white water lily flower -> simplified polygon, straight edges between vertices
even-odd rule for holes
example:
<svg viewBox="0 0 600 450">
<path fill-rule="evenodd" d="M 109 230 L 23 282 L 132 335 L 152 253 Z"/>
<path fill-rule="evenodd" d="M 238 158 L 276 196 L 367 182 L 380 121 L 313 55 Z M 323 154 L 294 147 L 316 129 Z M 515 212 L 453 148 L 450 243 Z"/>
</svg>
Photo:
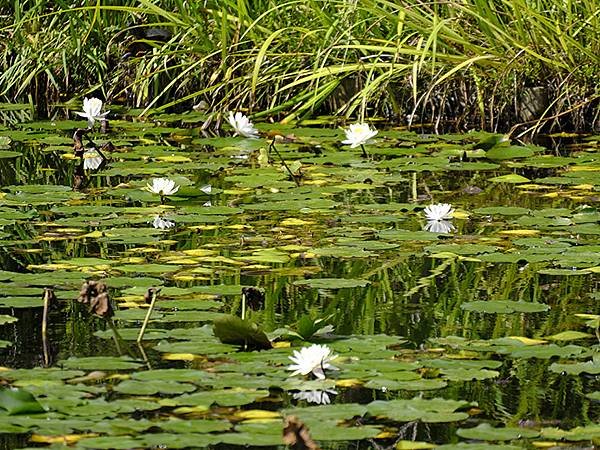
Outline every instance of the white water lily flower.
<svg viewBox="0 0 600 450">
<path fill-rule="evenodd" d="M 96 170 L 100 167 L 104 160 L 104 158 L 99 154 L 95 148 L 91 148 L 93 149 L 86 150 L 83 155 L 83 166 L 85 170 Z"/>
<path fill-rule="evenodd" d="M 245 115 L 240 112 L 235 113 L 230 112 L 228 117 L 228 121 L 234 130 L 235 134 L 233 135 L 239 135 L 243 136 L 247 138 L 259 138 L 258 131 L 253 125 L 251 121 Z"/>
<path fill-rule="evenodd" d="M 331 365 L 330 362 L 338 356 L 333 354 L 330 348 L 326 345 L 313 344 L 309 347 L 303 347 L 300 351 L 294 350 L 294 356 L 288 357 L 295 363 L 288 366 L 287 370 L 293 370 L 292 376 L 300 374 L 302 375 L 306 375 L 312 372 L 313 375 L 320 379 L 326 379 L 325 370 L 340 370 L 336 367 Z"/>
<path fill-rule="evenodd" d="M 445 203 L 437 203 L 439 204 L 430 205 L 425 208 L 423 212 L 428 221 L 437 221 L 451 219 L 453 218 L 454 209 L 452 208 L 451 204 Z"/>
<path fill-rule="evenodd" d="M 424 230 L 436 233 L 448 233 L 456 229 L 452 223 L 448 221 L 444 220 L 431 220 L 424 226 Z"/>
<path fill-rule="evenodd" d="M 200 190 L 201 191 L 206 194 L 210 195 L 212 191 L 212 186 L 210 185 L 205 185 L 201 187 Z"/>
<path fill-rule="evenodd" d="M 318 390 L 300 391 L 293 394 L 293 398 L 297 400 L 304 400 L 310 403 L 323 404 L 330 404 L 331 402 L 329 395 L 335 395 L 339 393 L 333 389 L 325 389 L 323 390 Z"/>
<path fill-rule="evenodd" d="M 111 111 L 108 111 L 101 113 L 103 102 L 99 99 L 94 97 L 92 98 L 84 98 L 83 105 L 83 112 L 74 112 L 78 115 L 82 117 L 87 118 L 88 122 L 88 128 L 93 128 L 94 124 L 96 120 L 105 120 L 105 116 Z"/>
<path fill-rule="evenodd" d="M 371 129 L 369 125 L 365 123 L 358 123 L 356 124 L 351 124 L 348 129 L 344 130 L 346 135 L 346 140 L 342 141 L 342 144 L 346 144 L 351 146 L 353 148 L 366 144 L 373 137 L 379 133 L 375 128 Z"/>
<path fill-rule="evenodd" d="M 162 196 L 166 196 L 175 194 L 178 191 L 179 187 L 174 181 L 167 178 L 154 178 L 152 181 L 152 186 L 148 183 L 146 187 L 149 191 Z"/>
<path fill-rule="evenodd" d="M 156 215 L 152 223 L 153 227 L 159 229 L 167 229 L 171 228 L 175 226 L 175 223 L 171 221 L 164 219 L 157 215 Z"/>
</svg>

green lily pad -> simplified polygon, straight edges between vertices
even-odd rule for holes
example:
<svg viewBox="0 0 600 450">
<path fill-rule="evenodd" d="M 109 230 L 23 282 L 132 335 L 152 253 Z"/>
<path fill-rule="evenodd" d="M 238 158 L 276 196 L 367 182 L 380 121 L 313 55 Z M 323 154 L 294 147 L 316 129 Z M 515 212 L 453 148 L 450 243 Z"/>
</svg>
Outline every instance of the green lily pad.
<svg viewBox="0 0 600 450">
<path fill-rule="evenodd" d="M 596 424 L 589 424 L 591 425 L 576 427 L 569 430 L 564 430 L 556 428 L 542 428 L 541 435 L 544 439 L 574 441 L 580 441 L 595 440 L 600 437 L 600 425 Z"/>
<path fill-rule="evenodd" d="M 190 384 L 173 381 L 167 381 L 163 380 L 157 381 L 149 381 L 125 380 L 113 387 L 113 390 L 126 394 L 135 395 L 154 395 L 159 393 L 164 394 L 181 394 L 194 391 L 197 387 Z"/>
<path fill-rule="evenodd" d="M 26 297 L 22 296 L 18 297 L 14 297 L 0 297 L 0 307 L 19 308 L 26 308 L 39 307 L 43 306 L 43 299 L 41 296 L 37 297 Z"/>
<path fill-rule="evenodd" d="M 385 417 L 397 421 L 406 422 L 416 420 L 420 420 L 424 422 L 436 423 L 460 421 L 467 418 L 468 414 L 456 410 L 470 405 L 466 402 L 438 398 L 430 399 L 425 399 L 415 398 L 410 400 L 401 399 L 388 401 L 377 400 L 372 402 L 367 405 L 368 412 L 374 416 Z"/>
<path fill-rule="evenodd" d="M 557 341 L 570 341 L 582 339 L 587 339 L 592 338 L 592 335 L 588 333 L 585 333 L 573 330 L 569 330 L 549 336 L 544 338 L 547 339 Z"/>
<path fill-rule="evenodd" d="M 100 437 L 96 437 L 83 439 L 78 442 L 78 446 L 82 448 L 97 449 L 127 449 L 143 447 L 143 441 L 133 438 L 121 436 L 104 436 Z"/>
<path fill-rule="evenodd" d="M 0 408 L 6 410 L 8 415 L 27 414 L 46 412 L 42 406 L 35 398 L 32 394 L 24 390 L 18 389 L 12 389 L 2 388 L 0 391 Z"/>
<path fill-rule="evenodd" d="M 551 364 L 550 369 L 552 372 L 559 373 L 564 373 L 574 375 L 578 375 L 582 373 L 587 373 L 593 375 L 600 374 L 600 360 L 590 360 L 590 361 L 574 363 L 555 363 Z"/>
<path fill-rule="evenodd" d="M 518 446 L 510 445 L 498 445 L 486 443 L 487 444 L 476 444 L 461 443 L 457 444 L 448 444 L 437 446 L 434 448 L 445 450 L 496 450 L 522 450 L 522 447 Z"/>
<path fill-rule="evenodd" d="M 171 419 L 171 420 L 160 422 L 159 426 L 163 430 L 167 432 L 187 434 L 188 433 L 206 433 L 230 430 L 232 426 L 231 422 L 219 420 L 205 420 L 201 419 L 195 420 L 187 420 Z"/>
<path fill-rule="evenodd" d="M 236 388 L 238 389 L 216 390 L 212 390 L 190 394 L 163 400 L 163 405 L 180 406 L 193 406 L 202 405 L 208 407 L 213 404 L 217 404 L 221 406 L 238 406 L 248 404 L 268 396 L 269 392 L 265 390 L 259 390 Z"/>
<path fill-rule="evenodd" d="M 142 364 L 125 357 L 120 357 L 99 356 L 95 357 L 70 358 L 59 363 L 65 368 L 68 369 L 96 370 L 127 370 L 140 368 Z"/>
<path fill-rule="evenodd" d="M 457 430 L 457 435 L 466 439 L 493 441 L 503 441 L 520 439 L 524 438 L 529 439 L 538 437 L 540 435 L 539 431 L 530 429 L 513 427 L 501 427 L 495 428 L 487 423 L 483 423 L 473 428 L 461 428 Z"/>
<path fill-rule="evenodd" d="M 505 160 L 517 158 L 523 158 L 531 156 L 535 153 L 531 148 L 527 147 L 515 146 L 496 146 L 486 152 L 486 157 L 490 159 L 497 160 Z"/>
</svg>

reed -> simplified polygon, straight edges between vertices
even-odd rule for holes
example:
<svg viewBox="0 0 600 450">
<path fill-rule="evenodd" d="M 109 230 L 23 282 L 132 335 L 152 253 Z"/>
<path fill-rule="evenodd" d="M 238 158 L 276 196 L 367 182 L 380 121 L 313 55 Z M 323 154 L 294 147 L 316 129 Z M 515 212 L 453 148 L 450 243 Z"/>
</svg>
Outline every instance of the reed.
<svg viewBox="0 0 600 450">
<path fill-rule="evenodd" d="M 438 130 L 480 128 L 503 132 L 520 123 L 520 132 L 560 129 L 589 130 L 600 127 L 598 76 L 600 72 L 600 13 L 594 0 L 498 0 L 465 0 L 460 2 L 361 0 L 260 1 L 238 0 L 195 2 L 146 0 L 117 2 L 100 0 L 89 6 L 79 7 L 75 1 L 14 2 L 0 10 L 0 101 L 35 103 L 40 116 L 52 114 L 55 107 L 74 97 L 94 93 L 112 102 L 145 107 L 144 114 L 167 109 L 183 110 L 204 99 L 213 114 L 239 109 L 289 122 L 323 113 L 355 118 L 384 116 L 400 124 L 432 123 Z M 139 30 L 168 29 L 170 38 L 159 40 L 145 37 Z M 142 50 L 123 58 L 134 47 Z"/>
</svg>

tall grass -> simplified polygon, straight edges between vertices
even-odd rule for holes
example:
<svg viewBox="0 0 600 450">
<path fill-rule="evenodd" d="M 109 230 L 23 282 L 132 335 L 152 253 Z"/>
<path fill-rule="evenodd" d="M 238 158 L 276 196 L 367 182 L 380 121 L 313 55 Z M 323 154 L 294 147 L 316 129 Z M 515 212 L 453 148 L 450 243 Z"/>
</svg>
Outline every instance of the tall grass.
<svg viewBox="0 0 600 450">
<path fill-rule="evenodd" d="M 270 1 L 229 0 L 197 2 L 145 0 L 133 1 L 98 0 L 89 6 L 78 7 L 76 2 L 40 0 L 14 3 L 0 9 L 0 67 L 0 96 L 7 101 L 26 101 L 28 96 L 35 98 L 43 115 L 49 105 L 91 92 L 107 97 L 109 101 L 155 109 L 184 109 L 204 99 L 213 113 L 237 108 L 287 121 L 326 113 L 358 118 L 384 116 L 400 123 L 431 122 L 437 128 L 508 130 L 512 126 L 526 132 L 555 129 L 588 130 L 599 128 L 600 12 L 594 0 L 464 0 L 460 1 L 310 0 Z M 147 48 L 130 58 L 122 58 L 136 39 L 131 31 L 136 27 L 169 29 L 172 37 L 164 42 L 142 39 Z M 533 102 L 532 92 L 539 94 L 540 100 Z M 525 109 L 535 109 L 531 115 L 523 114 Z"/>
</svg>

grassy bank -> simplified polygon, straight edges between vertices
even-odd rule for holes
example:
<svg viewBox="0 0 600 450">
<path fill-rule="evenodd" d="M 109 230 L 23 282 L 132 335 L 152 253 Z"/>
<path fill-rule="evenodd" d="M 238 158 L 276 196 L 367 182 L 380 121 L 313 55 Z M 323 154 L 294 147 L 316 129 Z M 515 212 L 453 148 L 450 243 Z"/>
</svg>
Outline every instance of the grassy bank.
<svg viewBox="0 0 600 450">
<path fill-rule="evenodd" d="M 40 115 L 52 114 L 54 104 L 92 93 L 113 102 L 150 108 L 188 109 L 204 100 L 210 113 L 241 108 L 257 115 L 288 121 L 326 113 L 354 117 L 384 116 L 398 123 L 433 123 L 436 128 L 507 130 L 522 123 L 514 132 L 599 129 L 600 13 L 594 0 L 539 0 L 430 2 L 426 3 L 365 0 L 298 1 L 236 0 L 197 2 L 144 0 L 138 1 L 98 0 L 94 6 L 77 7 L 78 2 L 37 0 L 0 7 L 0 94 L 2 102 L 34 102 Z"/>
</svg>

